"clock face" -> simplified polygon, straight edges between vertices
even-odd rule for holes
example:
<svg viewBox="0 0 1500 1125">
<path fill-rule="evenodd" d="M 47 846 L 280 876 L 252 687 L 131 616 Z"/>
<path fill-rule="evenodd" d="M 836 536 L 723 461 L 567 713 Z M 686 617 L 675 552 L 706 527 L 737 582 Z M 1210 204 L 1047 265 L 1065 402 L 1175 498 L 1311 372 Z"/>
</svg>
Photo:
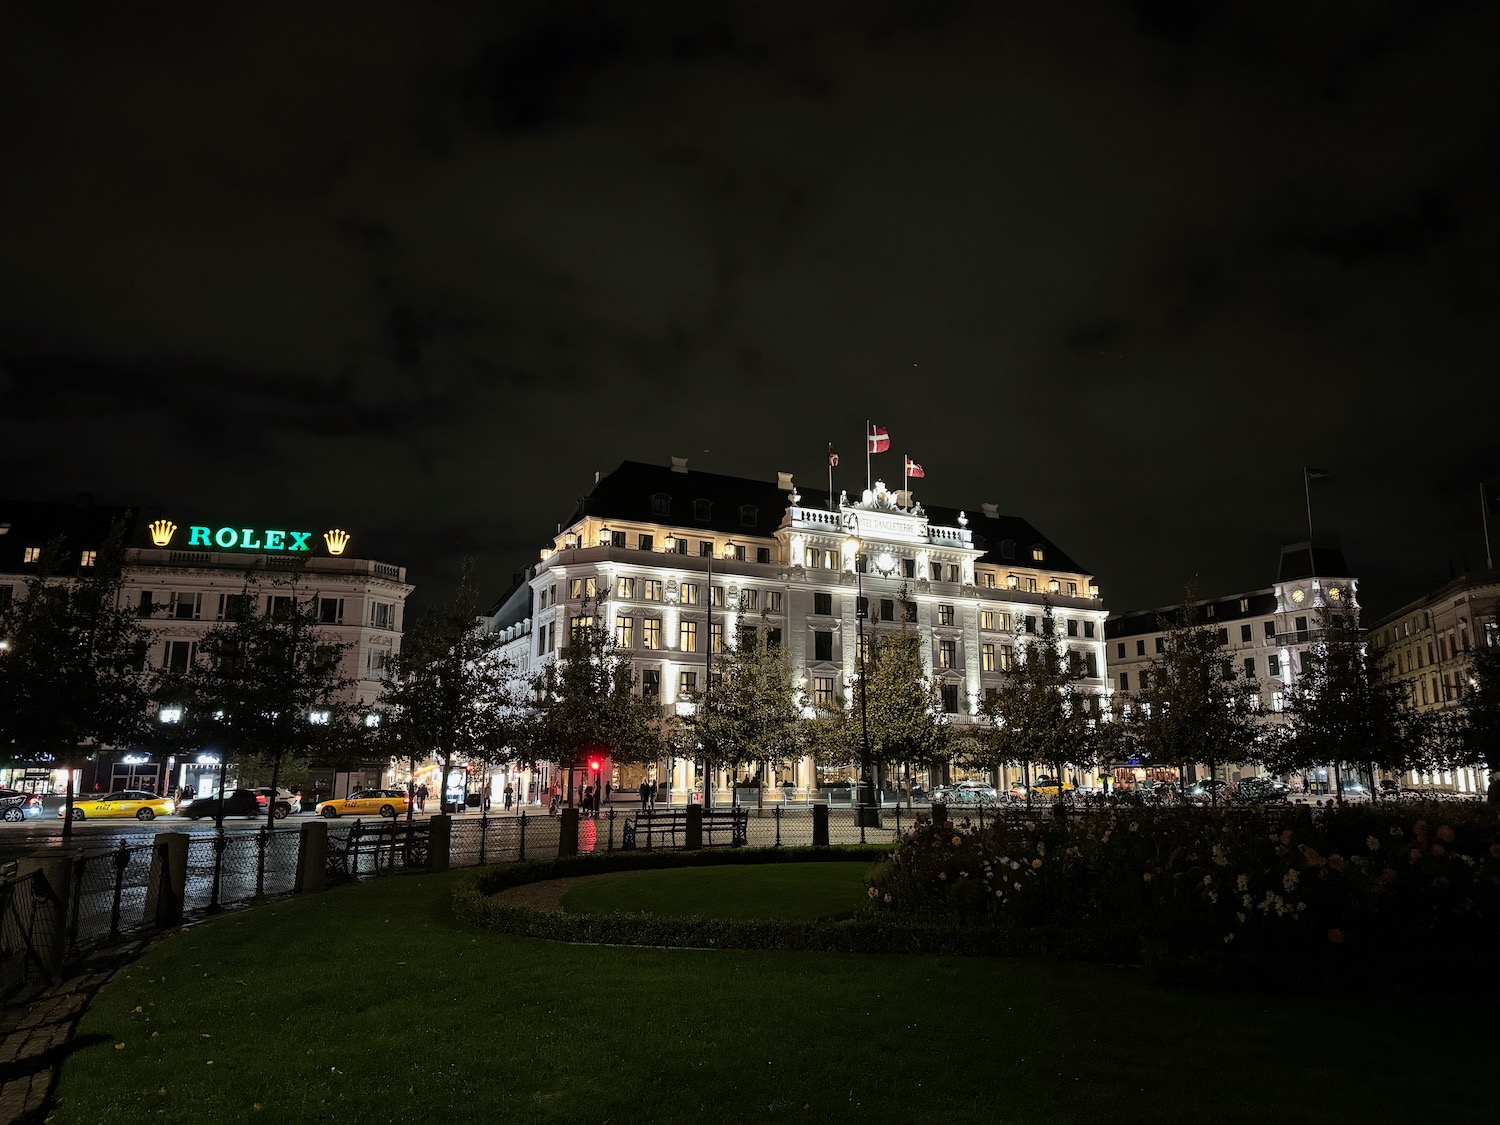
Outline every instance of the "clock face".
<svg viewBox="0 0 1500 1125">
<path fill-rule="evenodd" d="M 1305 600 L 1305 592 L 1300 588 L 1294 590 L 1291 595 L 1292 599 L 1295 603 L 1300 604 Z"/>
<path fill-rule="evenodd" d="M 1342 590 L 1337 585 L 1329 588 L 1328 595 L 1331 601 L 1339 601 L 1342 596 Z"/>
</svg>

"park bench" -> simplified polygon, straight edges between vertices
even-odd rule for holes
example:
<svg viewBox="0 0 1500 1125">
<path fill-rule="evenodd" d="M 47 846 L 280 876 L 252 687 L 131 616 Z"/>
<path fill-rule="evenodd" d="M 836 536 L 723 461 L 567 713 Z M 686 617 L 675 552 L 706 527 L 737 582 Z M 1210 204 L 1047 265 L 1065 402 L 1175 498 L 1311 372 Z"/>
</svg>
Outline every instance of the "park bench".
<svg viewBox="0 0 1500 1125">
<path fill-rule="evenodd" d="M 368 856 L 369 862 L 363 869 L 385 874 L 400 865 L 410 869 L 425 868 L 427 861 L 429 822 L 382 821 L 368 824 L 357 820 L 341 838 L 329 833 L 327 866 L 331 874 L 357 878 L 362 868 L 361 859 Z"/>
<path fill-rule="evenodd" d="M 649 810 L 639 812 L 625 820 L 622 832 L 622 848 L 628 850 L 639 848 L 650 849 L 657 847 L 686 847 L 687 809 Z M 704 810 L 702 814 L 703 846 L 745 846 L 748 840 L 748 811 L 743 808 L 720 810 Z"/>
</svg>

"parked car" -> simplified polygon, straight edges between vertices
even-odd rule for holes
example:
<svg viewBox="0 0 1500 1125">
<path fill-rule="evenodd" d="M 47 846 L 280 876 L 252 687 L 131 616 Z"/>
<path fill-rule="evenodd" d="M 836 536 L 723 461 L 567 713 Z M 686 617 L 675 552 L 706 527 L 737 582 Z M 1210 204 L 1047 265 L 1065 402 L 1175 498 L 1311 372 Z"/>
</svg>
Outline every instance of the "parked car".
<svg viewBox="0 0 1500 1125">
<path fill-rule="evenodd" d="M 284 788 L 272 789 L 268 786 L 254 789 L 264 811 L 265 806 L 273 805 L 275 819 L 282 819 L 301 810 L 300 797 Z"/>
<path fill-rule="evenodd" d="M 1230 799 L 1236 803 L 1247 804 L 1261 804 L 1285 800 L 1287 787 L 1274 779 L 1267 777 L 1252 777 L 1241 779 L 1229 795 Z"/>
<path fill-rule="evenodd" d="M 933 804 L 956 805 L 992 805 L 1001 798 L 993 785 L 988 785 L 982 781 L 961 781 L 954 785 L 940 785 L 932 791 Z"/>
<path fill-rule="evenodd" d="M 356 790 L 346 798 L 326 800 L 318 804 L 315 810 L 317 814 L 330 819 L 345 815 L 358 815 L 377 814 L 382 817 L 392 818 L 407 811 L 410 804 L 407 794 L 403 790 L 393 789 Z"/>
<path fill-rule="evenodd" d="M 1196 781 L 1188 790 L 1188 796 L 1190 800 L 1216 802 L 1224 798 L 1229 788 L 1228 783 L 1222 780 L 1211 778 Z"/>
<path fill-rule="evenodd" d="M 260 817 L 264 815 L 265 807 L 257 793 L 248 789 L 235 789 L 224 795 L 222 816 Z M 179 811 L 184 815 L 195 820 L 207 817 L 217 818 L 220 814 L 220 794 L 212 793 L 195 797 Z"/>
<path fill-rule="evenodd" d="M 160 815 L 171 815 L 175 810 L 175 802 L 152 792 L 125 790 L 94 798 L 82 798 L 74 801 L 72 819 L 80 821 L 92 818 L 135 818 L 142 821 L 149 821 Z M 58 818 L 66 818 L 67 809 L 65 804 L 59 811 Z"/>
<path fill-rule="evenodd" d="M 1076 788 L 1072 783 L 1043 775 L 1035 778 L 1032 787 L 1032 792 L 1038 796 L 1055 797 L 1063 793 L 1071 792 Z"/>
<path fill-rule="evenodd" d="M 27 819 L 42 815 L 42 801 L 39 796 L 9 789 L 0 789 L 0 816 L 7 822 L 21 822 Z"/>
</svg>

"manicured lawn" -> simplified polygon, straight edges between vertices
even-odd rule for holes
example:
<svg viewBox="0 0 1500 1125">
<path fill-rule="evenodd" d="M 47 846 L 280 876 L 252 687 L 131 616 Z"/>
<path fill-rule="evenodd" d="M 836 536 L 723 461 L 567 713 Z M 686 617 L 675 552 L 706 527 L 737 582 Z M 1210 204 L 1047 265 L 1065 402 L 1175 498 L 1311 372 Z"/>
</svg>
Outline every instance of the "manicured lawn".
<svg viewBox="0 0 1500 1125">
<path fill-rule="evenodd" d="M 705 1122 L 730 1121 L 1372 1121 L 1489 1119 L 1493 1106 L 1489 1039 L 1462 1029 L 1482 1026 L 1482 1014 L 1454 1001 L 1392 1002 L 1377 994 L 1314 998 L 1210 995 L 1160 989 L 1138 970 L 1036 961 L 561 946 L 467 929 L 450 918 L 450 876 L 386 880 L 232 914 L 168 938 L 106 986 L 89 1009 L 62 1075 L 57 1122 L 267 1120 Z"/>
<path fill-rule="evenodd" d="M 864 863 L 832 862 L 627 872 L 594 877 L 568 891 L 561 902 L 567 912 L 642 912 L 664 917 L 710 917 L 732 919 L 777 919 L 801 921 L 848 916 L 858 908 L 866 894 L 864 878 L 869 869 Z"/>
</svg>

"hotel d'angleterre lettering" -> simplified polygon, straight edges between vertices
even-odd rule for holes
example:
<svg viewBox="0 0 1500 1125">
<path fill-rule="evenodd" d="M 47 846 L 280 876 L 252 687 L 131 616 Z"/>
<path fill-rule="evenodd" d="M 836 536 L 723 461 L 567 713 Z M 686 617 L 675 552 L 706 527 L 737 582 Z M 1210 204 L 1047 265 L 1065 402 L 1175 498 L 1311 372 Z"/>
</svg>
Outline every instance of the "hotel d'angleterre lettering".
<svg viewBox="0 0 1500 1125">
<path fill-rule="evenodd" d="M 148 525 L 152 545 L 161 548 L 172 547 L 176 538 L 176 547 L 215 550 L 259 551 L 310 554 L 314 551 L 314 533 L 310 531 L 267 528 L 244 528 L 231 525 L 216 527 L 205 525 L 188 525 L 185 542 L 178 538 L 179 526 L 167 519 L 156 519 Z M 345 552 L 351 537 L 346 531 L 336 528 L 324 533 L 321 537 L 329 555 L 338 556 Z"/>
</svg>

